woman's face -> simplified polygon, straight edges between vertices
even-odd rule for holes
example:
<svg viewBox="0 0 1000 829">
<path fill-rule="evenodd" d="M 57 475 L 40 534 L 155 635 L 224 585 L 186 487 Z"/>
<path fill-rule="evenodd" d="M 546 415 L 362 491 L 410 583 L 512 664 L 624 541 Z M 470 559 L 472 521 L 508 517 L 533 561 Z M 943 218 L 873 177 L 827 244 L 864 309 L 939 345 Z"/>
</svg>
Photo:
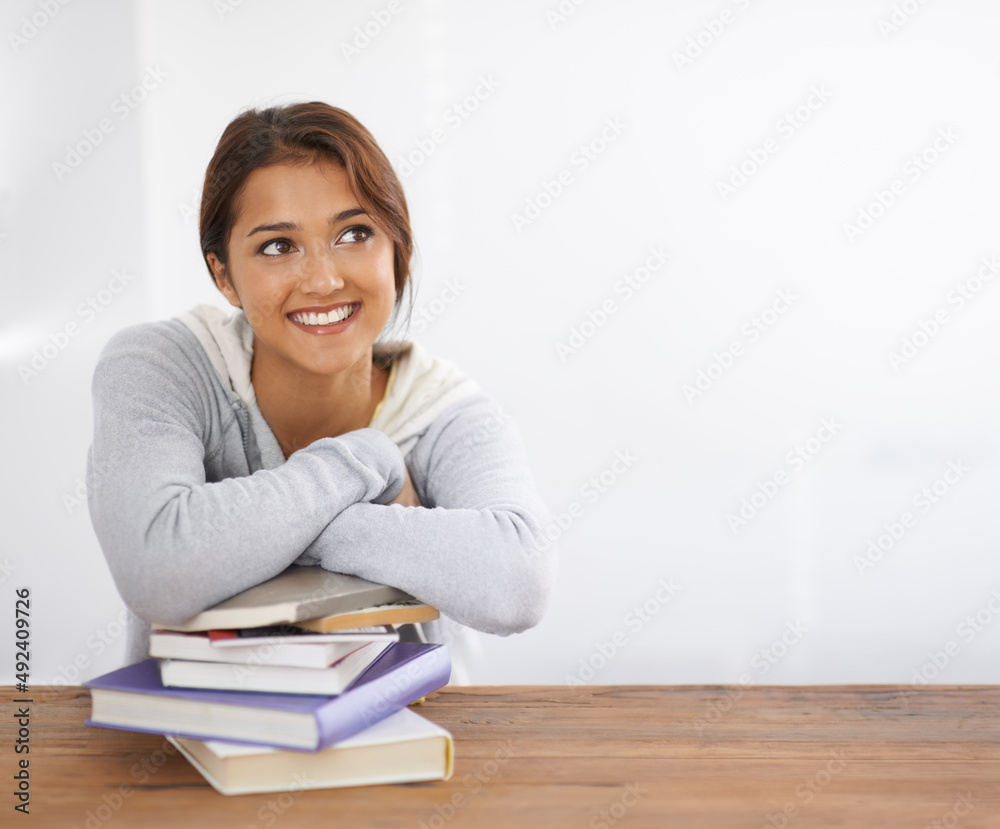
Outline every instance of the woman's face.
<svg viewBox="0 0 1000 829">
<path fill-rule="evenodd" d="M 255 335 L 254 366 L 327 375 L 348 369 L 362 360 L 371 360 L 371 347 L 389 318 L 394 300 L 394 249 L 390 237 L 359 206 L 342 166 L 324 160 L 303 165 L 279 164 L 257 169 L 248 177 L 238 203 L 239 213 L 228 241 L 228 264 L 225 268 L 212 253 L 208 258 L 218 285 L 231 304 L 244 309 Z"/>
</svg>

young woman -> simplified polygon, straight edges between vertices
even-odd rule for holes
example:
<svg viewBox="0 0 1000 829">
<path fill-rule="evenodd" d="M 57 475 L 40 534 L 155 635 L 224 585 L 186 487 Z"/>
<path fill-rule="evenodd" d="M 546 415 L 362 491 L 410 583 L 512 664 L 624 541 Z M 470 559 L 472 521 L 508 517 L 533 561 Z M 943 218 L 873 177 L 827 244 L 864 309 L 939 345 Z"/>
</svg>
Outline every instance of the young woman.
<svg viewBox="0 0 1000 829">
<path fill-rule="evenodd" d="M 93 525 L 119 592 L 131 612 L 128 661 L 146 657 L 150 622 L 173 625 L 298 563 L 315 565 L 398 587 L 441 610 L 443 619 L 504 636 L 534 626 L 543 615 L 554 580 L 555 550 L 544 533 L 547 520 L 517 429 L 508 416 L 450 361 L 434 358 L 415 342 L 383 342 L 378 338 L 402 305 L 412 251 L 408 211 L 400 182 L 370 133 L 348 113 L 320 102 L 244 112 L 226 127 L 206 173 L 200 215 L 201 248 L 214 283 L 237 312 L 202 305 L 174 320 L 132 326 L 112 337 L 100 356 L 93 382 L 95 436 L 88 458 L 88 499 Z M 429 641 L 445 641 L 441 624 L 423 630 Z"/>
</svg>

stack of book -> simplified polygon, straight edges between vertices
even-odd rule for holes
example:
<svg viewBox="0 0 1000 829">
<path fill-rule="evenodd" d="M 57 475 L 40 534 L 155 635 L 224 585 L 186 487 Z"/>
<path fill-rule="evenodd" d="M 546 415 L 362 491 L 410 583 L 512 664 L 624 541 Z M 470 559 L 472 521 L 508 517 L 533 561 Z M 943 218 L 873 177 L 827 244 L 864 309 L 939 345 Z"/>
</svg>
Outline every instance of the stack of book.
<svg viewBox="0 0 1000 829">
<path fill-rule="evenodd" d="M 86 682 L 92 697 L 91 725 L 164 734 L 219 792 L 231 794 L 450 778 L 452 774 L 452 735 L 406 707 L 450 681 L 451 663 L 446 646 L 399 640 L 398 626 L 437 619 L 437 610 L 394 588 L 313 567 L 292 566 L 279 576 L 215 606 L 176 627 L 155 625 L 150 638 L 150 658 Z"/>
</svg>

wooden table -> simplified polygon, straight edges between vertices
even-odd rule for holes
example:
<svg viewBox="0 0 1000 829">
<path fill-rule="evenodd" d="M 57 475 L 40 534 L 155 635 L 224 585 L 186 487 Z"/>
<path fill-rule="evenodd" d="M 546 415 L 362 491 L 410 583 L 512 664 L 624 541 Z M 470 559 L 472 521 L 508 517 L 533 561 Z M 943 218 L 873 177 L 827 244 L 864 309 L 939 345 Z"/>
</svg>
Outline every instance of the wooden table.
<svg viewBox="0 0 1000 829">
<path fill-rule="evenodd" d="M 850 827 L 939 827 L 969 829 L 1000 827 L 1000 686 L 901 686 L 724 687 L 720 686 L 457 686 L 437 692 L 416 710 L 453 732 L 456 748 L 455 774 L 450 781 L 228 797 L 219 794 L 160 736 L 87 727 L 90 694 L 81 688 L 33 689 L 30 716 L 30 818 L 17 815 L 10 781 L 17 768 L 12 735 L 4 745 L 3 826 L 97 829 L 123 827 L 280 827 L 404 827 L 420 829 L 563 827 L 763 828 Z M 9 730 L 19 695 L 6 686 Z"/>
</svg>

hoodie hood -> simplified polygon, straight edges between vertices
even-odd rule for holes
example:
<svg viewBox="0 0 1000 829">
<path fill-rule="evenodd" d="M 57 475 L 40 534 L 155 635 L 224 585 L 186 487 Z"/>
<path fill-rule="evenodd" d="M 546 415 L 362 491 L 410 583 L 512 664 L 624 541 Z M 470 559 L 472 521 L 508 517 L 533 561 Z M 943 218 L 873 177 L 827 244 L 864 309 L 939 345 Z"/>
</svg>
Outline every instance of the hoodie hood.
<svg viewBox="0 0 1000 829">
<path fill-rule="evenodd" d="M 399 356 L 392 364 L 385 397 L 369 426 L 383 432 L 395 442 L 405 456 L 441 411 L 458 400 L 481 392 L 479 385 L 448 360 L 433 357 L 415 341 L 400 343 L 375 343 L 375 354 L 399 351 Z M 177 317 L 198 339 L 223 383 L 254 413 L 260 413 L 250 375 L 253 352 L 253 332 L 243 311 L 228 313 L 213 305 L 200 305 Z M 274 448 L 277 444 L 268 426 L 261 449 Z M 253 419 L 256 432 L 260 424 L 266 424 L 261 416 Z"/>
</svg>

